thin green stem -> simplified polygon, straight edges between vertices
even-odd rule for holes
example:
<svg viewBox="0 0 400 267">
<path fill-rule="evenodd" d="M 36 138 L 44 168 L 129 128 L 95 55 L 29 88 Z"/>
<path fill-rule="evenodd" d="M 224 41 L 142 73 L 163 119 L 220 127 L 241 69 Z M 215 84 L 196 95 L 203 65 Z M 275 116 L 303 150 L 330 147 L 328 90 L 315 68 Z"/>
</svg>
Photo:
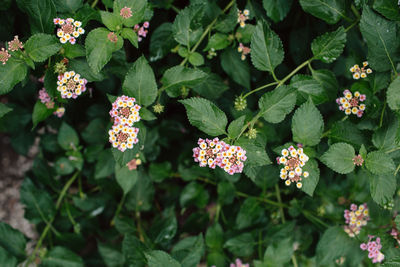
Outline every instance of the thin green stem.
<svg viewBox="0 0 400 267">
<path fill-rule="evenodd" d="M 311 65 L 311 61 L 309 62 L 307 63 L 309 64 L 307 64 L 310 71 L 311 72 L 313 72 L 314 71 Z"/>
<path fill-rule="evenodd" d="M 345 32 L 347 32 L 351 29 L 356 25 L 359 23 L 359 19 L 358 19 L 351 24 L 351 25 L 346 28 L 345 27 Z"/>
<path fill-rule="evenodd" d="M 266 84 L 255 89 L 249 92 L 243 96 L 243 98 L 247 98 L 250 95 L 256 92 L 271 86 L 275 85 L 279 83 L 278 81 L 274 82 L 271 83 L 267 84 Z"/>
<path fill-rule="evenodd" d="M 278 84 L 279 80 L 276 75 L 273 69 L 271 72 L 271 73 L 273 77 L 273 78 Z"/>
<path fill-rule="evenodd" d="M 400 164 L 399 164 L 395 171 L 394 176 L 396 176 L 400 169 Z"/>
<path fill-rule="evenodd" d="M 275 186 L 276 196 L 279 204 L 282 205 L 282 201 L 280 191 L 279 186 L 276 182 Z M 282 207 L 279 208 L 279 209 L 281 217 L 282 223 L 285 223 L 285 220 L 284 211 Z"/>
<path fill-rule="evenodd" d="M 181 12 L 180 11 L 176 6 L 172 5 L 171 4 L 171 9 L 175 11 L 177 13 Z"/>
<path fill-rule="evenodd" d="M 257 197 L 251 196 L 245 193 L 238 191 L 236 191 L 235 194 L 241 197 L 247 198 L 252 197 L 261 202 L 265 202 L 266 203 L 277 207 L 288 208 L 289 206 L 285 204 L 276 202 L 266 198 L 261 197 Z"/>
<path fill-rule="evenodd" d="M 400 147 L 395 147 L 397 148 L 394 148 L 385 152 L 387 154 L 400 150 Z"/>
<path fill-rule="evenodd" d="M 316 216 L 311 213 L 311 212 L 307 210 L 303 210 L 302 212 L 306 218 L 310 220 L 312 223 L 313 221 L 318 223 L 326 228 L 329 228 L 329 225 L 324 222 Z"/>
<path fill-rule="evenodd" d="M 110 224 L 111 225 L 113 226 L 115 224 L 115 220 L 118 216 L 121 210 L 126 198 L 126 194 L 123 194 L 123 195 L 118 205 L 117 209 L 113 218 Z"/>
<path fill-rule="evenodd" d="M 94 0 L 94 1 L 91 6 L 93 8 L 97 5 L 98 1 L 99 0 Z"/>
<path fill-rule="evenodd" d="M 352 11 L 357 18 L 358 20 L 362 17 L 361 16 L 359 12 L 352 3 L 351 6 Z"/>
<path fill-rule="evenodd" d="M 322 138 L 326 137 L 327 136 L 331 133 L 331 130 L 328 130 L 322 134 L 321 137 Z"/>
<path fill-rule="evenodd" d="M 380 118 L 380 122 L 379 127 L 382 127 L 383 123 L 383 118 L 385 110 L 387 103 L 386 99 L 385 97 L 384 105 L 382 109 L 382 110 Z"/>
<path fill-rule="evenodd" d="M 304 67 L 309 64 L 310 61 L 311 63 L 313 59 L 312 58 L 306 61 L 301 64 L 295 69 L 284 78 L 281 80 L 277 86 L 278 87 L 282 85 L 289 79 L 294 75 L 300 70 Z"/>
</svg>

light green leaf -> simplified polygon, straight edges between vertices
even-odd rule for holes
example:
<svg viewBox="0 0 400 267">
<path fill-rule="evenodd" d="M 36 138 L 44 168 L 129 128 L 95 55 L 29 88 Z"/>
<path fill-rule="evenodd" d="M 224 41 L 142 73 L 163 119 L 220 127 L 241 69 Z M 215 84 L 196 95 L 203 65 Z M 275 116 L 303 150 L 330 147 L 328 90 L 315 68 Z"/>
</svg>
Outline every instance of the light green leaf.
<svg viewBox="0 0 400 267">
<path fill-rule="evenodd" d="M 0 103 L 0 119 L 5 115 L 11 111 L 13 110 L 13 109 L 2 103 Z"/>
<path fill-rule="evenodd" d="M 346 174 L 351 172 L 354 170 L 355 166 L 352 159 L 355 157 L 355 152 L 354 148 L 350 145 L 345 143 L 335 143 L 329 147 L 328 151 L 325 152 L 321 157 L 321 161 L 331 169 L 341 174 Z"/>
<path fill-rule="evenodd" d="M 329 24 L 334 24 L 338 22 L 342 18 L 340 17 L 345 17 L 345 2 L 342 0 L 300 0 L 300 4 L 304 11 L 314 16 L 323 20 Z"/>
<path fill-rule="evenodd" d="M 192 4 L 181 10 L 175 18 L 172 29 L 173 29 L 173 34 L 176 41 L 181 44 L 185 46 L 190 48 L 193 44 L 197 42 L 203 32 L 203 28 L 201 26 L 201 20 L 203 16 L 205 4 L 197 4 L 199 5 Z"/>
<path fill-rule="evenodd" d="M 346 42 L 346 33 L 342 25 L 336 31 L 332 32 L 328 32 L 314 39 L 311 45 L 311 49 L 314 55 L 314 59 L 318 59 L 326 63 L 331 63 L 337 59 L 342 53 Z"/>
<path fill-rule="evenodd" d="M 240 133 L 242 128 L 244 125 L 245 119 L 245 115 L 243 115 L 230 123 L 228 129 L 228 134 L 229 138 L 233 139 L 237 137 Z"/>
<path fill-rule="evenodd" d="M 296 92 L 292 87 L 283 85 L 270 92 L 265 93 L 260 99 L 258 105 L 263 118 L 268 122 L 273 123 L 278 123 L 284 120 L 285 116 L 290 113 L 293 109 L 295 105 L 296 101 Z"/>
<path fill-rule="evenodd" d="M 64 56 L 70 59 L 72 59 L 78 57 L 84 57 L 86 54 L 85 50 L 83 46 L 79 44 L 75 44 L 73 45 L 69 43 L 67 43 L 63 45 L 64 51 Z"/>
<path fill-rule="evenodd" d="M 116 179 L 118 183 L 122 189 L 125 196 L 132 189 L 135 184 L 137 180 L 138 174 L 136 170 L 129 170 L 127 166 L 122 167 L 118 165 L 115 165 L 115 173 Z"/>
<path fill-rule="evenodd" d="M 265 21 L 259 21 L 252 36 L 251 41 L 251 59 L 254 66 L 259 70 L 273 72 L 276 67 L 283 61 L 284 57 L 284 52 L 282 43 L 278 35 L 269 28 Z"/>
<path fill-rule="evenodd" d="M 33 128 L 35 128 L 39 122 L 43 121 L 53 113 L 54 109 L 50 109 L 46 107 L 47 106 L 39 101 L 38 100 L 35 104 L 32 115 Z"/>
<path fill-rule="evenodd" d="M 144 56 L 139 57 L 135 62 L 129 70 L 125 77 L 125 79 L 122 87 L 125 94 L 132 97 L 135 97 L 139 104 L 143 106 L 148 106 L 152 104 L 155 100 L 157 96 L 157 86 L 152 68 L 150 66 Z"/>
<path fill-rule="evenodd" d="M 115 0 L 114 2 L 113 11 L 115 15 L 120 16 L 120 12 L 122 8 L 126 7 L 130 8 L 132 12 L 132 16 L 126 19 L 121 17 L 123 24 L 127 27 L 133 27 L 134 25 L 139 23 L 143 21 L 147 5 L 147 0 Z"/>
<path fill-rule="evenodd" d="M 75 149 L 78 147 L 79 143 L 79 138 L 77 132 L 70 126 L 65 122 L 63 122 L 60 128 L 58 135 L 58 142 L 61 147 L 65 150 Z"/>
<path fill-rule="evenodd" d="M 41 263 L 41 266 L 48 267 L 83 267 L 84 265 L 83 259 L 70 250 L 63 247 L 54 247 L 46 256 Z"/>
<path fill-rule="evenodd" d="M 246 152 L 247 159 L 244 164 L 246 166 L 260 166 L 267 165 L 272 163 L 268 156 L 268 155 L 265 150 L 266 143 L 264 139 L 259 134 L 256 139 L 250 139 L 243 137 L 236 141 L 235 145 L 241 146 Z"/>
<path fill-rule="evenodd" d="M 0 95 L 5 94 L 6 94 L 12 90 L 16 84 L 24 80 L 27 74 L 27 67 L 24 61 L 16 59 L 15 57 L 11 57 L 7 62 L 5 65 L 1 64 L 0 65 Z"/>
<path fill-rule="evenodd" d="M 190 63 L 194 66 L 200 66 L 204 64 L 204 59 L 203 57 L 200 53 L 196 52 L 195 52 L 190 54 L 188 59 L 189 63 Z"/>
<path fill-rule="evenodd" d="M 206 47 L 203 51 L 208 51 L 212 49 L 216 50 L 215 51 L 223 49 L 227 47 L 230 43 L 228 39 L 228 35 L 227 34 L 219 33 L 217 32 L 211 36 Z"/>
<path fill-rule="evenodd" d="M 396 111 L 400 109 L 400 77 L 397 77 L 390 85 L 387 90 L 387 94 L 386 96 L 387 102 L 389 106 L 392 110 Z"/>
<path fill-rule="evenodd" d="M 304 165 L 303 170 L 309 172 L 309 176 L 307 178 L 303 178 L 302 181 L 302 186 L 301 190 L 307 194 L 312 197 L 316 187 L 318 185 L 320 174 L 320 170 L 319 170 L 317 161 L 313 159 L 309 159 L 309 161 Z"/>
<path fill-rule="evenodd" d="M 208 100 L 201 98 L 197 98 L 193 97 L 188 99 L 178 101 L 183 104 L 184 104 L 190 124 L 196 127 L 200 130 L 212 136 L 216 136 L 226 134 L 227 118 L 224 112 L 220 110 L 217 106 Z"/>
<path fill-rule="evenodd" d="M 181 267 L 182 265 L 168 254 L 166 252 L 158 250 L 153 250 L 153 251 L 146 253 L 145 254 L 147 260 L 148 266 L 149 267 L 158 267 L 162 266 L 177 267 Z"/>
<path fill-rule="evenodd" d="M 300 99 L 303 103 L 304 99 L 309 99 L 307 98 L 311 97 L 312 101 L 317 105 L 325 102 L 328 101 L 328 97 L 325 91 L 320 82 L 307 75 L 298 74 L 292 78 L 290 85 L 298 90 L 297 91 L 297 92 Z"/>
<path fill-rule="evenodd" d="M 87 35 L 85 43 L 86 53 L 87 60 L 91 69 L 96 73 L 100 72 L 100 71 L 110 60 L 112 56 L 112 53 L 122 48 L 123 44 L 122 38 L 119 35 L 116 43 L 111 42 L 108 38 L 108 34 L 110 33 L 107 29 L 103 28 L 96 28 Z"/>
<path fill-rule="evenodd" d="M 113 13 L 105 11 L 99 11 L 100 13 L 101 19 L 103 23 L 110 31 L 114 31 L 121 30 L 122 26 L 122 22 L 123 18 L 118 14 Z"/>
<path fill-rule="evenodd" d="M 170 97 L 175 97 L 179 96 L 181 92 L 180 90 L 182 86 L 191 87 L 195 86 L 203 81 L 203 79 L 208 76 L 206 73 L 198 69 L 194 69 L 188 68 L 181 66 L 175 66 L 165 71 L 163 76 L 161 80 L 164 88 Z"/>
<path fill-rule="evenodd" d="M 171 251 L 172 257 L 179 261 L 183 267 L 192 267 L 197 266 L 201 259 L 204 253 L 204 242 L 202 234 L 200 234 L 196 237 L 188 237 L 178 242 Z"/>
<path fill-rule="evenodd" d="M 61 43 L 59 41 L 55 36 L 47 34 L 35 34 L 29 38 L 27 42 L 24 44 L 24 48 L 28 55 L 33 61 L 38 62 L 43 62 L 49 57 L 55 54 L 59 51 L 61 47 Z"/>
<path fill-rule="evenodd" d="M 375 13 L 367 6 L 364 6 L 360 24 L 360 30 L 364 39 L 366 40 L 368 47 L 368 61 L 372 69 L 376 71 L 386 71 L 391 69 L 395 69 L 394 61 L 395 61 L 398 55 L 398 49 L 399 43 L 396 37 L 396 22 L 386 20 Z"/>
<path fill-rule="evenodd" d="M 390 157 L 386 154 L 380 151 L 374 151 L 369 153 L 368 152 L 365 162 L 365 164 L 368 170 L 375 174 L 379 175 L 384 174 L 393 173 L 395 169 L 395 165 L 391 157 Z"/>
<path fill-rule="evenodd" d="M 393 201 L 393 196 L 396 190 L 397 186 L 396 177 L 392 174 L 376 174 L 378 175 L 369 174 L 370 188 L 371 195 L 373 200 L 381 206 L 383 206 L 392 201 Z"/>
<path fill-rule="evenodd" d="M 134 47 L 138 48 L 138 37 L 136 33 L 133 29 L 125 28 L 121 30 L 121 35 L 124 39 L 128 39 Z"/>
<path fill-rule="evenodd" d="M 290 10 L 293 0 L 263 0 L 263 6 L 266 11 L 268 17 L 270 18 L 276 23 L 283 20 L 286 16 Z"/>
<path fill-rule="evenodd" d="M 14 256 L 18 258 L 23 258 L 26 256 L 25 251 L 26 243 L 26 239 L 24 235 L 19 231 L 13 228 L 9 225 L 4 222 L 0 222 L 0 247 L 2 247 L 9 253 Z"/>
<path fill-rule="evenodd" d="M 241 55 L 237 51 L 232 48 L 226 48 L 221 55 L 221 64 L 222 68 L 228 75 L 231 79 L 240 85 L 244 86 L 246 88 L 250 88 L 250 70 L 248 62 L 245 60 L 241 60 Z"/>
<path fill-rule="evenodd" d="M 307 146 L 317 145 L 320 141 L 324 127 L 323 119 L 321 114 L 311 101 L 308 101 L 298 108 L 293 116 L 292 121 L 292 126 L 293 140 Z"/>
</svg>

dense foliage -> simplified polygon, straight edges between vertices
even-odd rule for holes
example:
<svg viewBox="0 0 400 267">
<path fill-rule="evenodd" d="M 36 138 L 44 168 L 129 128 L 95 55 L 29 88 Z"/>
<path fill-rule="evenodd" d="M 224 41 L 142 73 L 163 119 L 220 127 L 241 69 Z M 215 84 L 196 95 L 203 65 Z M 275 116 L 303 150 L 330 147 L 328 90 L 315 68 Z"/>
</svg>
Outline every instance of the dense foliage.
<svg viewBox="0 0 400 267">
<path fill-rule="evenodd" d="M 0 56 L 0 131 L 9 134 L 13 148 L 25 156 L 33 145 L 39 147 L 32 169 L 27 173 L 20 191 L 26 218 L 36 226 L 39 236 L 31 250 L 27 249 L 27 238 L 19 231 L 4 223 L 0 222 L 0 261 L 2 266 L 28 265 L 33 262 L 45 266 L 198 266 L 269 266 L 370 266 L 376 263 L 385 266 L 400 266 L 400 192 L 397 186 L 400 166 L 400 67 L 399 43 L 400 10 L 396 0 L 220 0 L 175 1 L 170 0 L 0 0 L 0 34 L 3 45 Z"/>
</svg>

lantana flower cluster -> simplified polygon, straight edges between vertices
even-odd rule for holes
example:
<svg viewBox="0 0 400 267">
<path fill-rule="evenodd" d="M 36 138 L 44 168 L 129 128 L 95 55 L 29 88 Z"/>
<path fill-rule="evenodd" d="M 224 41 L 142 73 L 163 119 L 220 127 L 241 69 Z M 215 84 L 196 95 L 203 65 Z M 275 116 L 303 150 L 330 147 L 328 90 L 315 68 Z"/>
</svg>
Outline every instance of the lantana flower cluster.
<svg viewBox="0 0 400 267">
<path fill-rule="evenodd" d="M 277 163 L 285 165 L 280 172 L 280 178 L 285 181 L 285 183 L 288 187 L 292 183 L 296 183 L 297 188 L 302 188 L 302 177 L 306 179 L 309 175 L 308 171 L 303 171 L 302 167 L 305 165 L 309 158 L 304 152 L 301 144 L 297 144 L 298 149 L 291 145 L 288 149 L 283 149 L 281 152 L 282 156 L 277 158 Z"/>
<path fill-rule="evenodd" d="M 367 243 L 362 243 L 359 247 L 363 250 L 367 250 L 368 252 L 368 259 L 369 257 L 372 261 L 372 263 L 379 263 L 383 261 L 385 257 L 383 253 L 380 251 L 382 247 L 380 238 L 372 235 L 368 235 L 369 239 Z M 376 238 L 375 239 L 375 240 L 372 239 Z"/>
<path fill-rule="evenodd" d="M 353 78 L 355 79 L 366 78 L 367 76 L 367 74 L 371 74 L 372 72 L 373 71 L 369 68 L 365 68 L 368 66 L 368 62 L 367 61 L 363 62 L 363 66 L 361 69 L 358 64 L 355 64 L 352 68 L 351 66 L 350 70 L 353 74 Z"/>
<path fill-rule="evenodd" d="M 128 18 L 132 17 L 132 13 L 131 8 L 124 6 L 126 7 L 123 7 L 120 11 L 120 16 L 124 18 L 124 19 L 128 19 Z"/>
<path fill-rule="evenodd" d="M 369 210 L 366 203 L 365 203 L 358 206 L 356 204 L 352 204 L 351 203 L 350 210 L 345 209 L 344 213 L 345 223 L 348 224 L 344 226 L 344 230 L 350 237 L 354 237 L 359 234 L 362 227 L 365 226 L 370 219 L 369 214 Z"/>
<path fill-rule="evenodd" d="M 241 43 L 239 43 L 238 52 L 242 54 L 241 56 L 241 60 L 245 60 L 247 55 L 251 52 L 251 49 L 250 48 L 245 46 Z"/>
<path fill-rule="evenodd" d="M 40 90 L 39 91 L 39 96 L 38 96 L 41 103 L 45 104 L 48 109 L 53 109 L 55 104 L 54 102 L 49 95 L 44 87 Z M 59 107 L 52 113 L 59 118 L 60 118 L 64 115 L 65 111 L 65 108 L 63 107 Z"/>
<path fill-rule="evenodd" d="M 86 91 L 86 87 L 87 81 L 86 79 L 80 77 L 80 74 L 76 73 L 73 71 L 69 71 L 59 75 L 58 74 L 57 89 L 61 94 L 62 98 L 76 98 L 84 92 Z"/>
<path fill-rule="evenodd" d="M 113 147 L 118 149 L 123 152 L 127 149 L 132 149 L 134 144 L 138 143 L 138 137 L 139 128 L 133 127 L 133 123 L 140 121 L 139 111 L 141 107 L 134 102 L 136 102 L 135 98 L 126 96 L 121 96 L 116 99 L 112 105 L 112 108 L 110 112 L 110 116 L 114 119 L 114 124 L 109 131 L 109 140 Z"/>
<path fill-rule="evenodd" d="M 355 114 L 358 116 L 356 117 L 362 117 L 363 114 L 366 106 L 365 105 L 365 104 L 360 103 L 366 100 L 366 95 L 364 94 L 360 94 L 360 92 L 356 91 L 353 96 L 351 91 L 347 89 L 343 91 L 343 93 L 344 97 L 337 98 L 336 101 L 339 106 L 339 110 L 340 110 L 344 111 L 346 115 Z"/>
<path fill-rule="evenodd" d="M 54 18 L 53 21 L 54 24 L 59 26 L 61 27 L 57 29 L 57 35 L 60 39 L 60 41 L 63 45 L 69 41 L 72 45 L 76 43 L 76 38 L 77 38 L 85 32 L 83 28 L 81 27 L 82 23 L 79 21 L 75 20 L 72 18 L 63 19 L 59 18 Z"/>
<path fill-rule="evenodd" d="M 1 47 L 0 54 L 0 60 L 4 66 L 6 63 L 11 56 L 9 53 L 9 51 L 15 52 L 14 51 L 22 50 L 23 49 L 23 45 L 21 41 L 19 41 L 18 36 L 14 36 L 14 38 L 13 40 L 8 42 L 8 49 L 2 48 Z"/>
<path fill-rule="evenodd" d="M 136 24 L 134 27 L 134 31 L 137 32 L 138 36 L 138 41 L 140 42 L 144 38 L 147 36 L 149 26 L 149 22 L 147 20 L 146 23 L 145 21 L 141 27 L 139 24 Z"/>
<path fill-rule="evenodd" d="M 231 175 L 236 173 L 240 173 L 243 171 L 244 163 L 247 159 L 246 155 L 246 151 L 239 146 L 230 145 L 222 141 L 217 138 L 211 139 L 204 139 L 206 140 L 200 138 L 198 141 L 198 147 L 193 148 L 193 157 L 195 162 L 199 162 L 200 167 L 204 167 L 207 166 L 214 169 L 218 166 Z"/>
<path fill-rule="evenodd" d="M 249 14 L 250 14 L 249 10 L 245 9 L 244 11 L 243 9 L 243 13 L 241 10 L 238 10 L 238 19 L 237 21 L 242 29 L 243 28 L 245 27 L 245 23 L 249 18 Z"/>
<path fill-rule="evenodd" d="M 352 160 L 354 165 L 358 166 L 362 166 L 362 165 L 364 161 L 364 160 L 360 154 L 358 155 L 356 155 Z"/>
<path fill-rule="evenodd" d="M 239 259 L 236 259 L 234 263 L 230 263 L 229 267 L 248 267 L 250 266 L 249 263 L 241 263 L 243 262 Z M 215 265 L 213 265 L 210 267 L 215 267 Z"/>
</svg>

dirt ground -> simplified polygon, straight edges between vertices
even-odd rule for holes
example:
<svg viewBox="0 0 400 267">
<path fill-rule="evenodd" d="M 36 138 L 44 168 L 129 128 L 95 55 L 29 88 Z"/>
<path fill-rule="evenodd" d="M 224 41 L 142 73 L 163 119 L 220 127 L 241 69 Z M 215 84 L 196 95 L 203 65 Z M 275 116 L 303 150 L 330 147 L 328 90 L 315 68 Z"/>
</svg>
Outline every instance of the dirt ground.
<svg viewBox="0 0 400 267">
<path fill-rule="evenodd" d="M 28 157 L 18 155 L 12 148 L 9 137 L 0 133 L 0 221 L 5 222 L 24 233 L 29 239 L 37 239 L 37 234 L 33 225 L 30 224 L 24 217 L 24 207 L 19 201 L 20 196 L 19 191 L 25 172 L 31 168 L 34 156 L 37 152 L 37 146 L 32 148 L 29 153 Z"/>
</svg>

